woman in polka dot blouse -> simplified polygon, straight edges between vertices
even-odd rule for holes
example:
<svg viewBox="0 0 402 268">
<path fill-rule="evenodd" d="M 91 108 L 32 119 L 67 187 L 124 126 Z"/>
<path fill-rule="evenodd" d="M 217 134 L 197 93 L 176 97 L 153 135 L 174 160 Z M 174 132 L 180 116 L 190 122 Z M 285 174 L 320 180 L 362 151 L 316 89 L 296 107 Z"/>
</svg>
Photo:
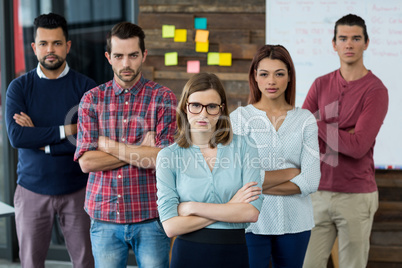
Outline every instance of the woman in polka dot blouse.
<svg viewBox="0 0 402 268">
<path fill-rule="evenodd" d="M 289 52 L 282 45 L 265 45 L 258 50 L 250 66 L 249 77 L 250 92 L 249 105 L 237 109 L 230 114 L 234 133 L 240 135 L 248 136 L 255 141 L 265 174 L 263 185 L 264 200 L 258 221 L 250 225 L 246 230 L 246 236 L 249 255 L 250 267 L 267 267 L 271 260 L 273 267 L 302 267 L 311 231 L 314 225 L 312 202 L 309 195 L 317 190 L 320 178 L 320 164 L 318 138 L 318 130 L 315 117 L 307 110 L 295 107 L 295 68 Z"/>
</svg>

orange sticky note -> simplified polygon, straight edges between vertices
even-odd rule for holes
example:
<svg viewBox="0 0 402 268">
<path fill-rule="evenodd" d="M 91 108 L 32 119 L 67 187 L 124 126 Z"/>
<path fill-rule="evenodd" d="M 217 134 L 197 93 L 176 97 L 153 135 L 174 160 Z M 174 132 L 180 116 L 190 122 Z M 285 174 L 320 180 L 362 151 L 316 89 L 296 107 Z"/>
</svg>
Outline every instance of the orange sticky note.
<svg viewBox="0 0 402 268">
<path fill-rule="evenodd" d="M 187 61 L 187 73 L 199 73 L 200 71 L 200 61 Z"/>
<path fill-rule="evenodd" d="M 219 58 L 219 65 L 222 66 L 231 66 L 232 64 L 232 54 L 230 53 L 220 53 Z"/>
<path fill-rule="evenodd" d="M 185 29 L 176 29 L 175 31 L 174 42 L 186 42 L 187 40 L 187 30 Z"/>
<path fill-rule="evenodd" d="M 195 41 L 198 42 L 204 42 L 204 43 L 208 41 L 209 33 L 209 31 L 207 30 L 197 30 L 196 32 Z"/>
<path fill-rule="evenodd" d="M 196 46 L 195 51 L 198 52 L 208 52 L 209 48 L 209 43 L 208 41 L 206 42 L 196 42 Z"/>
</svg>

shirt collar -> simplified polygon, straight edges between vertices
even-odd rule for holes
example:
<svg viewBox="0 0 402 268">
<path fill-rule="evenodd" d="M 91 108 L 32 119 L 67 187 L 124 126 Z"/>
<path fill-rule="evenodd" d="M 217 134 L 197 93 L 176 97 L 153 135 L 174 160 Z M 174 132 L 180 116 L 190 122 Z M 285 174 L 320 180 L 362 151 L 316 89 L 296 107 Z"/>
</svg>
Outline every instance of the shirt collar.
<svg viewBox="0 0 402 268">
<path fill-rule="evenodd" d="M 40 63 L 39 62 L 36 69 L 37 75 L 40 77 L 38 78 L 45 79 L 49 79 L 43 72 L 40 67 Z M 69 67 L 67 61 L 64 69 L 61 74 L 56 78 L 58 79 L 64 77 L 68 73 L 70 68 Z"/>
<path fill-rule="evenodd" d="M 129 91 L 132 95 L 136 95 L 144 86 L 146 82 L 146 80 L 141 73 L 141 76 L 139 80 L 133 86 L 129 88 L 123 88 L 118 84 L 114 78 L 113 79 L 113 89 L 116 95 L 121 95 L 124 91 L 125 93 Z"/>
</svg>

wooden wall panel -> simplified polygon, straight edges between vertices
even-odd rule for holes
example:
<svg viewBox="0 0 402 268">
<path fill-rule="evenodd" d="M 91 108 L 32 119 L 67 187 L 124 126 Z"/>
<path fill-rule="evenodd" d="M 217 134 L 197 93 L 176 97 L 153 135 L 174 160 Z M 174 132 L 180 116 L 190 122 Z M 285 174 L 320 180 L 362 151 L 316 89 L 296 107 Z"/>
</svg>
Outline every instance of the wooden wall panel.
<svg viewBox="0 0 402 268">
<path fill-rule="evenodd" d="M 224 1 L 208 0 L 140 0 L 139 24 L 144 30 L 146 34 L 145 44 L 148 51 L 148 55 L 143 70 L 146 77 L 172 89 L 179 99 L 183 87 L 191 75 L 186 72 L 187 60 L 199 60 L 202 72 L 214 72 L 221 78 L 227 93 L 229 104 L 229 111 L 233 111 L 236 107 L 247 105 L 248 93 L 248 86 L 247 77 L 251 61 L 257 49 L 265 43 L 265 0 L 228 0 Z M 380 207 L 376 214 L 372 232 L 370 255 L 368 268 L 387 268 L 402 267 L 402 246 L 399 242 L 402 236 L 402 171 L 377 170 L 376 177 L 379 189 Z M 227 67 L 207 65 L 207 54 L 195 52 L 195 38 L 194 17 L 206 17 L 208 21 L 210 48 L 210 52 L 232 52 L 232 66 Z M 175 25 L 177 29 L 188 29 L 187 43 L 175 43 L 172 38 L 162 38 L 162 27 L 165 24 Z M 178 66 L 164 66 L 164 53 L 175 51 L 179 52 Z"/>
<path fill-rule="evenodd" d="M 187 60 L 199 60 L 201 72 L 214 72 L 222 79 L 226 89 L 231 109 L 238 107 L 240 103 L 246 106 L 248 97 L 248 72 L 251 61 L 257 49 L 265 43 L 265 0 L 251 0 L 246 3 L 242 0 L 224 1 L 215 1 L 207 0 L 202 2 L 193 0 L 140 0 L 139 24 L 144 30 L 146 35 L 145 44 L 148 54 L 144 67 L 147 71 L 147 76 L 152 77 L 155 81 L 165 85 L 172 89 L 178 97 L 185 83 L 192 74 L 187 74 Z M 232 53 L 232 66 L 212 66 L 207 64 L 207 53 L 200 53 L 195 51 L 195 36 L 194 21 L 196 17 L 207 17 L 207 30 L 209 30 L 209 52 Z M 162 28 L 163 24 L 175 25 L 176 29 L 187 29 L 187 42 L 183 43 L 174 42 L 173 38 L 162 38 Z M 165 66 L 164 59 L 165 53 L 178 51 L 178 66 Z"/>
</svg>

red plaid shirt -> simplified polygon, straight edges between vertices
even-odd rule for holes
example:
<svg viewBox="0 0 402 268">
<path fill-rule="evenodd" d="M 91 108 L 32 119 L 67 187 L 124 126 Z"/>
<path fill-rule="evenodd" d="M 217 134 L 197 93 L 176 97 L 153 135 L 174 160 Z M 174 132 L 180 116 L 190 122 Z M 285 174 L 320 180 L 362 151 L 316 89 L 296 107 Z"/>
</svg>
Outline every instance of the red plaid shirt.
<svg viewBox="0 0 402 268">
<path fill-rule="evenodd" d="M 139 81 L 130 89 L 123 89 L 113 80 L 99 86 L 87 92 L 83 97 L 79 106 L 78 119 L 77 149 L 74 157 L 76 161 L 87 151 L 97 150 L 98 136 L 105 136 L 111 139 L 128 144 L 140 144 L 144 135 L 149 131 L 156 131 L 155 144 L 159 147 L 165 147 L 173 143 L 176 126 L 175 116 L 176 110 L 176 98 L 171 90 L 141 76 Z M 134 223 L 158 217 L 156 198 L 156 181 L 154 169 L 144 169 L 128 164 L 120 168 L 108 171 L 90 172 L 88 181 L 85 204 L 85 209 L 91 218 L 98 220 L 117 223 Z"/>
</svg>

